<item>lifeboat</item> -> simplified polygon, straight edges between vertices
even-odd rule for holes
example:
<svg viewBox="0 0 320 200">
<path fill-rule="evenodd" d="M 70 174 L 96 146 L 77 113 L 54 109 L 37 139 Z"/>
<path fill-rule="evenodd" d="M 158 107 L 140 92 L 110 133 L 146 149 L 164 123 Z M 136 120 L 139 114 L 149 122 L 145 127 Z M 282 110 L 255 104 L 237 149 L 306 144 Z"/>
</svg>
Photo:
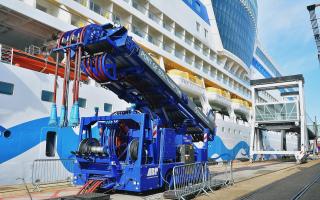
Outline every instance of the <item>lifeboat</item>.
<svg viewBox="0 0 320 200">
<path fill-rule="evenodd" d="M 226 110 L 230 110 L 231 106 L 231 99 L 230 94 L 229 92 L 222 89 L 211 87 L 207 87 L 206 90 L 208 99 L 210 103 L 211 104 L 215 105 L 218 107 L 222 107 Z"/>
<path fill-rule="evenodd" d="M 236 98 L 233 98 L 231 99 L 232 103 L 232 108 L 234 111 L 234 113 L 242 116 L 246 116 L 245 117 L 247 120 L 250 113 L 250 109 L 249 104 L 247 101 L 244 101 L 240 99 Z"/>
<path fill-rule="evenodd" d="M 174 69 L 172 69 L 167 72 L 169 76 L 180 88 L 182 90 L 190 96 L 193 97 L 197 97 L 202 95 L 205 91 L 204 83 L 201 79 L 186 72 L 180 70 Z"/>
<path fill-rule="evenodd" d="M 46 61 L 44 56 L 40 54 L 34 55 L 16 49 L 12 49 L 12 54 L 13 52 L 12 59 L 12 64 L 16 66 L 48 74 L 55 74 L 56 63 L 54 59 L 53 58 L 49 56 Z M 59 63 L 58 76 L 63 77 L 64 77 L 64 67 L 61 63 L 60 65 Z M 74 77 L 74 65 L 72 62 L 71 65 L 70 77 L 73 81 Z M 81 80 L 88 80 L 88 77 L 83 74 L 81 76 Z"/>
</svg>

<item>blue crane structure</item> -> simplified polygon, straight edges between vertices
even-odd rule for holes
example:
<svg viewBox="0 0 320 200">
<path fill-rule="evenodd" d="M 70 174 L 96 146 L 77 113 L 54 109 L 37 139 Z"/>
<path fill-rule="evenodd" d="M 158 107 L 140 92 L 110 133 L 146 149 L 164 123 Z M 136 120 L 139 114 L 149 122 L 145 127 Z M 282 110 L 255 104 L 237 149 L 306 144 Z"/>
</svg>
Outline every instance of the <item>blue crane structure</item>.
<svg viewBox="0 0 320 200">
<path fill-rule="evenodd" d="M 314 4 L 307 6 L 308 12 L 309 10 L 310 20 L 311 24 L 317 49 L 318 53 L 317 54 L 319 63 L 320 61 L 320 35 L 318 19 L 316 12 L 316 8 L 320 6 L 320 4 Z"/>
<path fill-rule="evenodd" d="M 86 193 L 91 192 L 97 188 L 137 192 L 142 192 L 172 186 L 172 170 L 174 166 L 190 163 L 207 161 L 207 141 L 213 139 L 215 129 L 214 114 L 210 111 L 205 113 L 188 98 L 158 64 L 129 36 L 126 28 L 122 26 L 115 26 L 111 24 L 101 25 L 91 24 L 84 27 L 63 33 L 59 36 L 57 48 L 53 51 L 64 52 L 66 56 L 66 70 L 65 83 L 68 87 L 68 70 L 74 62 L 75 74 L 83 73 L 102 85 L 101 86 L 114 92 L 121 99 L 134 105 L 130 110 L 115 112 L 108 116 L 99 116 L 97 109 L 94 116 L 81 118 L 80 122 L 79 143 L 79 149 L 74 152 L 78 164 L 78 168 L 75 173 L 75 183 L 85 185 L 79 193 Z M 67 123 L 67 104 L 62 105 L 63 109 L 60 116 L 60 126 L 68 124 L 72 126 L 78 125 L 79 116 L 77 100 L 79 81 L 75 75 L 73 91 L 74 103 L 71 110 L 69 123 Z M 56 120 L 56 107 L 51 115 L 51 122 Z"/>
</svg>

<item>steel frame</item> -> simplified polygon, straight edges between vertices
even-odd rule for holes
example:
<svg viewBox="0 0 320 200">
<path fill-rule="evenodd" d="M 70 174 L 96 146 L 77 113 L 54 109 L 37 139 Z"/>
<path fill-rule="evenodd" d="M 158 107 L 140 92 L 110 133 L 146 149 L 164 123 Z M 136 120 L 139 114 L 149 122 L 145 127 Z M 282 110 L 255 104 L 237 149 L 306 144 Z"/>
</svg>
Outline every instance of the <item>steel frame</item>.
<svg viewBox="0 0 320 200">
<path fill-rule="evenodd" d="M 302 162 L 307 155 L 308 145 L 308 139 L 306 123 L 305 111 L 304 88 L 304 81 L 302 75 L 293 75 L 295 76 L 280 77 L 276 78 L 274 83 L 271 83 L 272 79 L 267 79 L 255 80 L 251 82 L 252 102 L 253 109 L 252 120 L 252 125 L 250 137 L 250 161 L 253 162 L 256 155 L 266 155 L 270 154 L 279 155 L 294 155 L 298 163 Z M 269 90 L 283 88 L 290 88 L 295 87 L 298 89 L 298 93 L 296 97 L 298 120 L 290 120 L 288 119 L 284 121 L 278 120 L 273 120 L 272 122 L 276 128 L 285 134 L 285 130 L 287 130 L 289 123 L 294 124 L 299 130 L 298 134 L 299 134 L 298 140 L 299 147 L 298 151 L 287 151 L 283 149 L 279 151 L 268 151 L 262 150 L 262 143 L 263 139 L 260 132 L 262 126 L 264 126 L 263 129 L 272 130 L 272 123 L 270 126 L 270 122 L 258 121 L 257 122 L 256 117 L 257 113 L 256 108 L 257 105 L 270 105 L 276 103 L 272 102 L 260 103 L 256 102 L 258 98 L 258 91 L 265 90 Z M 284 101 L 279 103 L 285 103 L 289 101 Z M 293 103 L 296 101 L 290 101 Z M 283 140 L 283 137 L 280 138 Z"/>
</svg>

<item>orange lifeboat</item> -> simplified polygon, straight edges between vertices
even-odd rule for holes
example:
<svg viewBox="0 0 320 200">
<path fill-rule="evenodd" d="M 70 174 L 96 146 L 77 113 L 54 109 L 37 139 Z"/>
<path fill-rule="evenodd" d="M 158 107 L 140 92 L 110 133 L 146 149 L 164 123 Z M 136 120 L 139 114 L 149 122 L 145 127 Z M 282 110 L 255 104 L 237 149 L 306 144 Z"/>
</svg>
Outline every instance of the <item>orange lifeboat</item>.
<svg viewBox="0 0 320 200">
<path fill-rule="evenodd" d="M 46 59 L 45 56 L 40 54 L 36 55 L 32 55 L 23 51 L 18 50 L 13 48 L 12 64 L 20 67 L 48 74 L 55 74 L 56 63 L 54 59 L 50 56 Z M 59 63 L 58 76 L 63 77 L 64 75 L 64 65 Z M 70 77 L 73 81 L 74 77 L 74 63 L 71 63 L 71 66 Z M 89 79 L 86 75 L 82 74 L 81 77 L 81 81 Z"/>
</svg>

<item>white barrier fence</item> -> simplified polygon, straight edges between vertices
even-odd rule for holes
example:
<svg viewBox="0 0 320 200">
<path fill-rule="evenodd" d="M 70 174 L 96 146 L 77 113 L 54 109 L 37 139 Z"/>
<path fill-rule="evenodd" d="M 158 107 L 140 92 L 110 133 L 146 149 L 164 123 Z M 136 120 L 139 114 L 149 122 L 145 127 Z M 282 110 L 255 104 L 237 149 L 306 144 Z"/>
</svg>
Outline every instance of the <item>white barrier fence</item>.
<svg viewBox="0 0 320 200">
<path fill-rule="evenodd" d="M 228 185 L 233 183 L 232 166 L 232 160 L 227 162 L 219 162 L 221 163 L 214 162 L 196 163 L 177 166 L 173 168 L 173 175 L 172 173 L 173 181 L 173 190 L 168 191 L 168 195 L 164 194 L 168 198 L 180 199 L 184 199 L 189 196 L 196 195 L 200 194 L 202 192 L 208 195 L 207 191 L 209 190 L 213 192 L 212 188 L 224 186 Z"/>
<path fill-rule="evenodd" d="M 75 163 L 75 159 L 36 159 L 38 160 L 34 160 L 32 170 L 32 183 L 35 187 L 36 188 L 34 189 L 39 191 L 39 186 L 42 185 L 46 184 L 67 183 L 72 183 L 73 179 L 73 171 Z"/>
</svg>

